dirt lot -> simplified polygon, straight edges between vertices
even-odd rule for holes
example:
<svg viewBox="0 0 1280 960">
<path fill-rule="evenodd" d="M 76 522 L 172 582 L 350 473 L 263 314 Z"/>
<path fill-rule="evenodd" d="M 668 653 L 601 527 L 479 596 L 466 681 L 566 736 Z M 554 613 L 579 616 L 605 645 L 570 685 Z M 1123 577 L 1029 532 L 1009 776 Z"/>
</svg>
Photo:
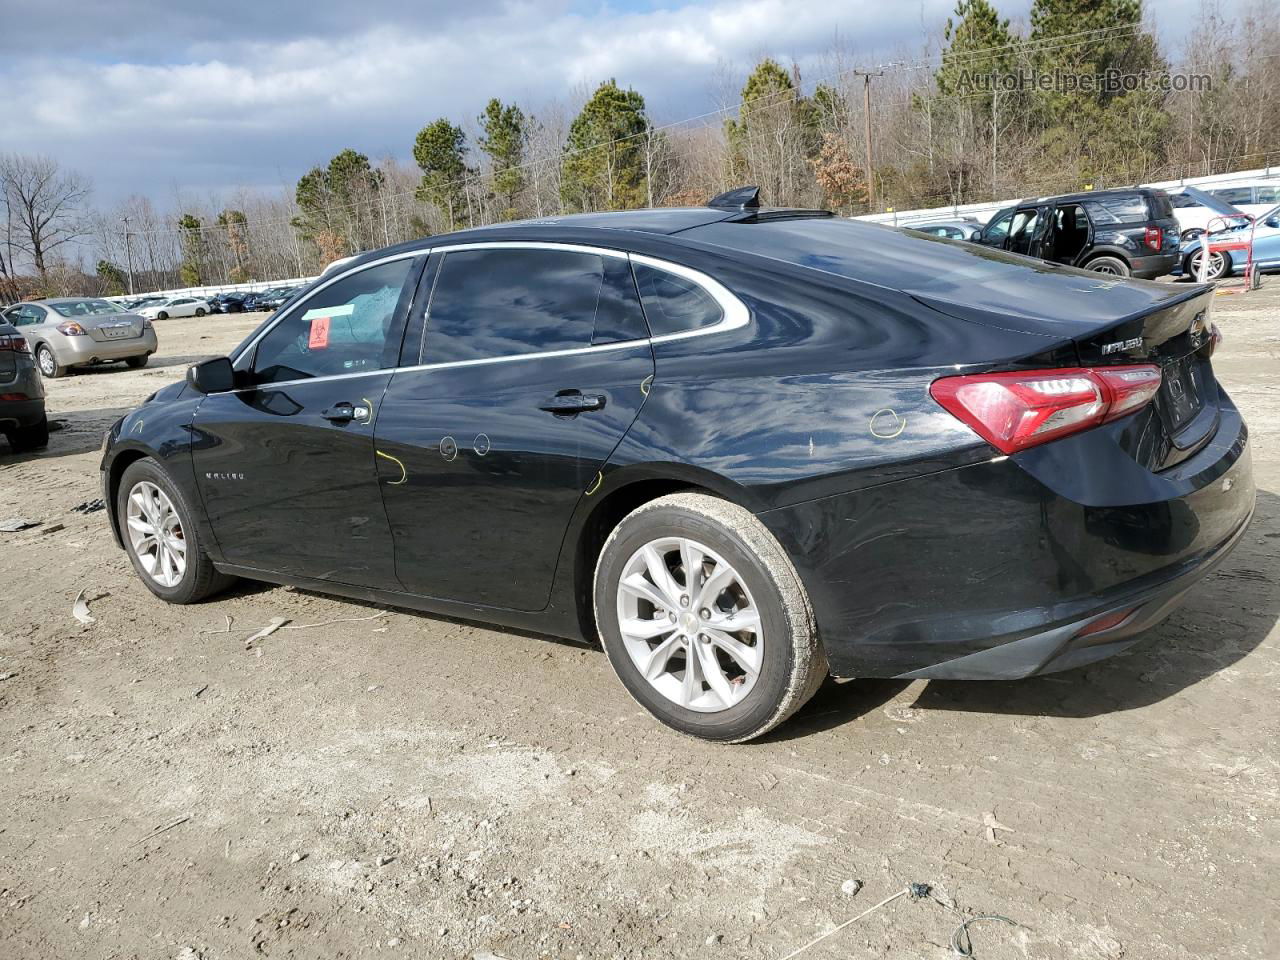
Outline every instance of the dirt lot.
<svg viewBox="0 0 1280 960">
<path fill-rule="evenodd" d="M 35 459 L 0 454 L 0 518 L 26 514 L 45 526 L 0 537 L 0 957 L 489 957 L 784 957 L 914 881 L 933 885 L 935 899 L 898 898 L 803 953 L 803 960 L 885 956 L 948 958 L 952 933 L 964 915 L 999 913 L 1019 926 L 988 920 L 970 928 L 978 958 L 1272 958 L 1280 936 L 1280 730 L 1275 704 L 1280 668 L 1280 277 L 1255 294 L 1217 297 L 1216 319 L 1227 335 L 1216 369 L 1250 421 L 1259 492 L 1257 516 L 1241 547 L 1174 616 L 1126 656 L 1077 672 L 1019 683 L 863 682 L 832 684 L 770 740 L 738 748 L 706 745 L 669 733 L 638 711 L 597 650 L 410 613 L 276 633 L 248 650 L 244 639 L 279 615 L 301 626 L 377 614 L 376 608 L 255 584 L 203 605 L 170 609 L 151 597 L 107 534 L 103 515 L 73 509 L 98 497 L 98 449 L 103 428 L 195 359 L 228 350 L 257 318 L 213 318 L 157 324 L 162 350 L 146 371 L 107 368 L 49 383 L 50 414 L 67 425 Z M 96 623 L 80 625 L 71 604 L 85 588 Z"/>
</svg>

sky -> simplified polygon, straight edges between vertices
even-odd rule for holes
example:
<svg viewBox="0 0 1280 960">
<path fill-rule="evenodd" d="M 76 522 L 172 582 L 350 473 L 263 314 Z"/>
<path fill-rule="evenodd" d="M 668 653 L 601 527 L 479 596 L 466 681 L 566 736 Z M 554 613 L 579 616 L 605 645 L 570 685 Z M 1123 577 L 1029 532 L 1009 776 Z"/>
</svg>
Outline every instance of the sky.
<svg viewBox="0 0 1280 960">
<path fill-rule="evenodd" d="M 861 65 L 917 54 L 940 32 L 955 0 L 697 0 L 590 2 L 583 0 L 166 0 L 0 0 L 0 34 L 6 39 L 0 65 L 0 150 L 47 154 L 93 178 L 95 203 L 107 207 L 135 192 L 167 208 L 178 197 L 225 196 L 238 187 L 274 188 L 295 183 L 300 174 L 346 147 L 410 162 L 413 137 L 422 126 L 441 115 L 466 125 L 493 95 L 531 111 L 612 77 L 644 94 L 655 122 L 671 122 L 713 110 L 727 74 L 740 80 L 762 54 L 799 63 L 811 77 L 838 41 Z M 1003 15 L 1025 20 L 1031 0 L 996 0 Z M 1177 13 L 1194 0 L 1165 0 L 1160 23 L 1186 23 Z"/>
</svg>

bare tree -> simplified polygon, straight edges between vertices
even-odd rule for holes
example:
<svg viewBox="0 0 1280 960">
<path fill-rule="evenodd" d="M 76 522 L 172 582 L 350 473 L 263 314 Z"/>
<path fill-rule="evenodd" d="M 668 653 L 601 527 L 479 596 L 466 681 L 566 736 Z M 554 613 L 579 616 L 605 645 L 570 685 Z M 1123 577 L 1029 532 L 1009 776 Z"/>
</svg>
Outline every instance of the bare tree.
<svg viewBox="0 0 1280 960">
<path fill-rule="evenodd" d="M 11 153 L 0 155 L 0 192 L 3 196 L 7 214 L 13 223 L 16 248 L 29 257 L 42 282 L 48 277 L 48 261 L 56 251 L 86 235 L 86 225 L 81 207 L 90 192 L 90 181 L 73 171 L 63 171 L 54 159 L 44 156 Z"/>
</svg>

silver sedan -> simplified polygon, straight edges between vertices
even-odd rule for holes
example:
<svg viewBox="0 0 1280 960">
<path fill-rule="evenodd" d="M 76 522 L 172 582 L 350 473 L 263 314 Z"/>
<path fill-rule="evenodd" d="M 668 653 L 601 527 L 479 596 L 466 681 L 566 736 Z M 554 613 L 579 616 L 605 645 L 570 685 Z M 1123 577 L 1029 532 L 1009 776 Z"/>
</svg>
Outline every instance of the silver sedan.
<svg viewBox="0 0 1280 960">
<path fill-rule="evenodd" d="M 57 298 L 19 304 L 9 308 L 0 317 L 14 325 L 27 341 L 43 376 L 50 378 L 62 376 L 71 368 L 123 360 L 131 368 L 142 368 L 157 348 L 157 339 L 150 320 L 136 314 L 127 313 L 114 303 L 98 298 Z"/>
</svg>

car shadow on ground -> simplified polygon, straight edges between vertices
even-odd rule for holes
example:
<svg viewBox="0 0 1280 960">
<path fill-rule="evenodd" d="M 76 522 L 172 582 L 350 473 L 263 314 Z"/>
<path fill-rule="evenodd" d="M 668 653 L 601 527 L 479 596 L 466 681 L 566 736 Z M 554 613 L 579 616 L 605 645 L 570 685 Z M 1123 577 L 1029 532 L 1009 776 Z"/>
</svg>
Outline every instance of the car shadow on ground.
<svg viewBox="0 0 1280 960">
<path fill-rule="evenodd" d="M 222 354 L 208 353 L 209 354 L 169 356 L 152 356 L 143 371 L 155 370 L 173 367 L 184 367 L 210 359 Z M 118 374 L 129 369 L 123 361 L 118 361 L 89 366 L 75 367 L 65 375 L 69 377 L 100 376 Z"/>
<path fill-rule="evenodd" d="M 48 447 L 39 450 L 21 454 L 14 454 L 6 442 L 0 437 L 0 468 L 38 459 L 45 460 L 84 453 L 100 449 L 105 431 L 120 417 L 132 410 L 133 406 L 110 408 L 98 408 L 50 414 L 50 437 Z"/>
</svg>

